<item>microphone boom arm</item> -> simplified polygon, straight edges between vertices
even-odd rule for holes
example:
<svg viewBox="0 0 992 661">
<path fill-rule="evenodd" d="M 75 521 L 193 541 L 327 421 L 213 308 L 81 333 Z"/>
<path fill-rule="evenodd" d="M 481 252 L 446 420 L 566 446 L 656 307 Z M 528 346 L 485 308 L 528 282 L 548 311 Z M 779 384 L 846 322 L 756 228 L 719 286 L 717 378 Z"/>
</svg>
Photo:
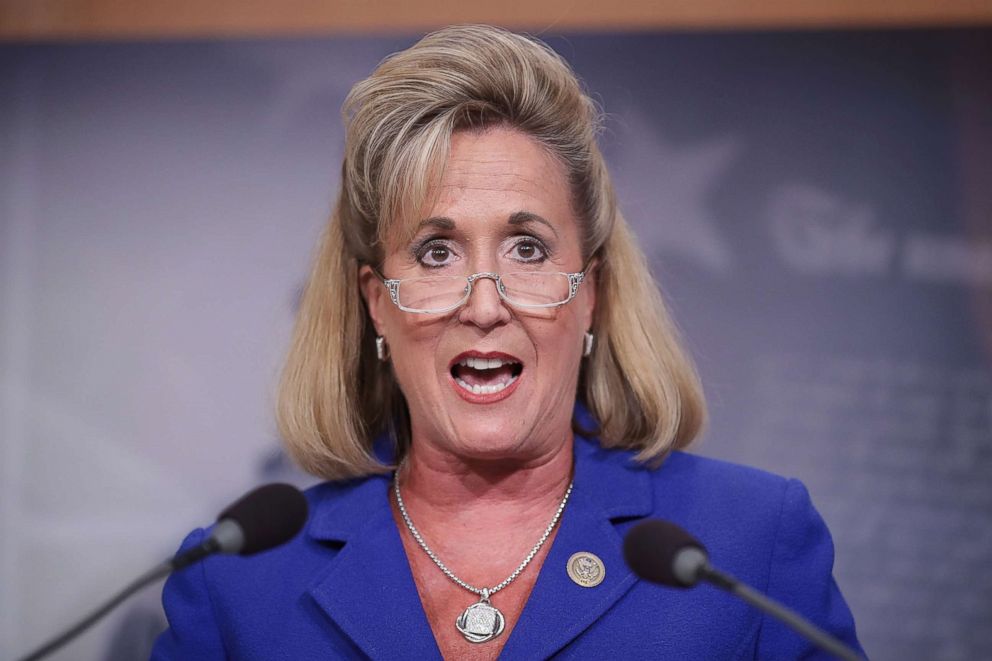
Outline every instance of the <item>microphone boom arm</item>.
<svg viewBox="0 0 992 661">
<path fill-rule="evenodd" d="M 697 571 L 698 578 L 735 595 L 751 605 L 785 624 L 821 648 L 845 661 L 865 661 L 862 657 L 844 643 L 813 624 L 794 611 L 774 601 L 740 581 L 715 569 L 707 562 L 699 567 Z"/>
<path fill-rule="evenodd" d="M 173 561 L 170 560 L 162 563 L 136 579 L 122 590 L 98 607 L 72 627 L 51 641 L 24 657 L 19 661 L 36 661 L 52 653 L 73 639 L 103 617 L 130 596 L 149 584 L 166 576 L 173 570 Z"/>
</svg>

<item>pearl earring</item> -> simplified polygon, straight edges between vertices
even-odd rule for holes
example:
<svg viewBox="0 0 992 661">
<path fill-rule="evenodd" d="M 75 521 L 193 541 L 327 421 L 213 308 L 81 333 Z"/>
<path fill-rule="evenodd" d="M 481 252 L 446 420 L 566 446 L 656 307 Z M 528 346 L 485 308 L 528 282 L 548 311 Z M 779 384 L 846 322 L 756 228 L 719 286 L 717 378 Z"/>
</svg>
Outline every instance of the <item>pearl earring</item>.
<svg viewBox="0 0 992 661">
<path fill-rule="evenodd" d="M 594 342 L 594 335 L 590 332 L 586 332 L 584 336 L 584 343 L 583 356 L 587 357 L 591 354 Z"/>
<path fill-rule="evenodd" d="M 386 344 L 385 338 L 382 336 L 377 336 L 375 340 L 377 357 L 381 361 L 386 361 L 388 357 L 388 348 Z"/>
</svg>

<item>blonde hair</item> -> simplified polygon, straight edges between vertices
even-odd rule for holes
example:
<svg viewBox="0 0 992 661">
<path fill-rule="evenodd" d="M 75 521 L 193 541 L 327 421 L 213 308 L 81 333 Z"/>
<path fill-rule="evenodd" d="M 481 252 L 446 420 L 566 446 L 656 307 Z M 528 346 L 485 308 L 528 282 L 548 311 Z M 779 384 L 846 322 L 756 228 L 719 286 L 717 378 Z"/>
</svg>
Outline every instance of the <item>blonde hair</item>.
<svg viewBox="0 0 992 661">
<path fill-rule="evenodd" d="M 568 177 L 586 259 L 596 258 L 595 348 L 581 370 L 578 395 L 598 422 L 601 445 L 637 449 L 639 460 L 662 459 L 669 450 L 690 444 L 706 418 L 701 389 L 693 366 L 684 353 L 647 264 L 618 209 L 613 187 L 596 141 L 602 115 L 561 57 L 539 41 L 489 26 L 457 26 L 431 33 L 410 48 L 386 58 L 369 77 L 355 85 L 345 103 L 343 114 L 347 133 L 340 195 L 319 247 L 301 305 L 279 393 L 278 421 L 290 453 L 305 470 L 328 479 L 358 477 L 388 470 L 372 450 L 374 436 L 390 431 L 398 463 L 409 444 L 409 414 L 389 365 L 376 359 L 375 332 L 360 296 L 358 274 L 361 264 L 380 265 L 386 239 L 409 230 L 443 171 L 453 132 L 507 125 L 535 139 L 563 164 Z"/>
</svg>

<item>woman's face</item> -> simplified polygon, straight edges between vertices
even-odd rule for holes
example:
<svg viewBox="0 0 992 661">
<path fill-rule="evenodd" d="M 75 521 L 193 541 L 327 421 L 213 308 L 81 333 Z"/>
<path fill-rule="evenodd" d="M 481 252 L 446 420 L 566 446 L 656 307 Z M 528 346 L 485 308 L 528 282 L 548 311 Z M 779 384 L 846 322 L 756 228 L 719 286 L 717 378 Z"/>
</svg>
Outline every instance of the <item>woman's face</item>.
<svg viewBox="0 0 992 661">
<path fill-rule="evenodd" d="M 409 405 L 414 444 L 425 443 L 462 460 L 534 460 L 554 454 L 571 440 L 570 424 L 582 354 L 584 332 L 591 327 L 596 287 L 590 273 L 571 302 L 551 309 L 523 309 L 512 307 L 499 297 L 493 279 L 476 279 L 469 300 L 456 311 L 440 314 L 414 314 L 400 310 L 390 301 L 387 290 L 367 266 L 361 272 L 362 289 L 378 334 L 385 338 L 396 377 Z M 574 215 L 564 168 L 533 139 L 513 129 L 495 128 L 481 132 L 454 133 L 447 168 L 432 200 L 436 200 L 409 243 L 387 246 L 382 275 L 391 279 L 444 275 L 466 276 L 482 272 L 504 273 L 526 271 L 579 272 L 583 267 L 578 221 Z"/>
</svg>

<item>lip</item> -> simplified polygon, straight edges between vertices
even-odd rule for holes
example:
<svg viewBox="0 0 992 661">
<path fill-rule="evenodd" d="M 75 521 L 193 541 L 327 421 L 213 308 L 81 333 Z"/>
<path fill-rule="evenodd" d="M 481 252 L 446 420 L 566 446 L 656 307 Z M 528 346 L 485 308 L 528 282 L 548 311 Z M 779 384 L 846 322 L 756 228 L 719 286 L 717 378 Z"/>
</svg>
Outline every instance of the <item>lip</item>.
<svg viewBox="0 0 992 661">
<path fill-rule="evenodd" d="M 475 404 L 489 404 L 498 402 L 509 397 L 517 388 L 524 375 L 523 371 L 514 380 L 511 384 L 499 392 L 484 394 L 476 394 L 468 391 L 457 384 L 451 373 L 452 368 L 459 362 L 466 358 L 482 358 L 491 359 L 496 358 L 523 364 L 520 359 L 512 355 L 501 352 L 483 352 L 474 350 L 461 353 L 452 359 L 449 365 L 447 374 L 450 385 L 463 400 Z"/>
<path fill-rule="evenodd" d="M 496 358 L 512 362 L 523 364 L 523 361 L 515 356 L 506 353 L 493 351 L 489 352 L 485 352 L 470 350 L 459 354 L 452 359 L 447 367 L 449 371 L 462 360 L 468 358 L 480 358 L 491 359 Z"/>
</svg>

